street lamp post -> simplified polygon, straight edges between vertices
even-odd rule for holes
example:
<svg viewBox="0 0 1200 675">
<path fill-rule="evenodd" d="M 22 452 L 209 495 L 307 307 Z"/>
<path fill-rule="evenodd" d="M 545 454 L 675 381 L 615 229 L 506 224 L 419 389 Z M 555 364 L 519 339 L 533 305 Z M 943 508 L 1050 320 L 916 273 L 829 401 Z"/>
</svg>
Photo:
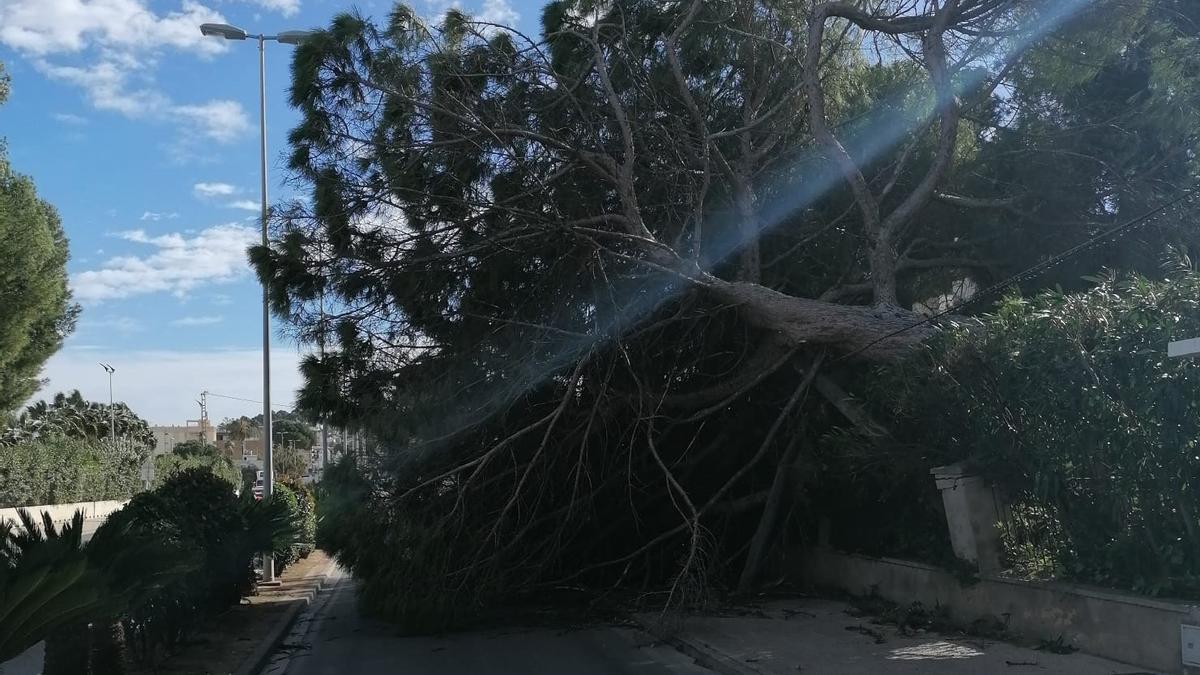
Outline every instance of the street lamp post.
<svg viewBox="0 0 1200 675">
<path fill-rule="evenodd" d="M 275 35 L 258 34 L 252 35 L 241 29 L 227 24 L 206 23 L 200 26 L 202 35 L 230 40 L 244 40 L 251 38 L 257 39 L 259 53 L 260 152 L 261 224 L 262 246 L 269 246 L 268 225 L 265 75 L 265 41 L 272 40 L 284 44 L 299 45 L 312 34 L 308 31 L 285 31 Z M 263 288 L 262 318 L 263 400 L 263 436 L 266 440 L 264 451 L 263 491 L 264 499 L 269 498 L 273 491 L 274 476 L 271 426 L 269 342 L 270 336 L 269 303 L 268 288 L 264 281 Z M 274 568 L 273 559 L 269 552 L 264 554 L 264 582 L 274 582 Z"/>
<path fill-rule="evenodd" d="M 116 445 L 115 422 L 115 410 L 113 398 L 113 383 L 112 378 L 115 371 L 115 368 L 108 364 L 100 363 L 108 375 L 110 399 L 110 428 L 111 443 L 114 449 Z"/>
</svg>

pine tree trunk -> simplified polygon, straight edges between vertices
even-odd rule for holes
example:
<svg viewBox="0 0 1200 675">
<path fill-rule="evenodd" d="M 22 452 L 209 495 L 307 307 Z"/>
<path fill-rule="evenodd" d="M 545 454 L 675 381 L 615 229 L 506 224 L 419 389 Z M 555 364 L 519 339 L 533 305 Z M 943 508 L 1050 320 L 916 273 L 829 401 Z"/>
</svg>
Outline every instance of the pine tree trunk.
<svg viewBox="0 0 1200 675">
<path fill-rule="evenodd" d="M 779 462 L 759 523 L 752 538 L 744 567 L 739 579 L 737 590 L 742 594 L 750 593 L 762 568 L 776 529 L 786 491 L 791 487 L 789 478 L 798 454 L 803 432 L 793 437 Z"/>
<path fill-rule="evenodd" d="M 98 622 L 93 627 L 92 634 L 91 675 L 124 675 L 126 671 L 126 651 L 124 627 L 119 618 L 111 617 Z"/>
<path fill-rule="evenodd" d="M 921 323 L 923 318 L 914 312 L 890 305 L 865 306 L 847 305 L 791 296 L 758 284 L 726 281 L 707 276 L 702 279 L 703 286 L 712 297 L 739 308 L 748 323 L 766 331 L 783 344 L 791 346 L 829 346 L 844 353 L 855 353 L 856 359 L 886 361 L 902 358 L 934 332 L 931 325 Z"/>
<path fill-rule="evenodd" d="M 88 665 L 89 649 L 89 628 L 86 622 L 65 625 L 52 632 L 46 637 L 43 667 L 43 675 L 86 675 L 89 671 Z"/>
</svg>

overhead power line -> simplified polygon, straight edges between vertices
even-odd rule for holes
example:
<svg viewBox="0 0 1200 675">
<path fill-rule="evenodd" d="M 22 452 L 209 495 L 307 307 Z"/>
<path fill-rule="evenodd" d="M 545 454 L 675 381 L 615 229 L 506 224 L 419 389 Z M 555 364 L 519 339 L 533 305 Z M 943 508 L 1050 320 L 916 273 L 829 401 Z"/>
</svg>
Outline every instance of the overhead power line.
<svg viewBox="0 0 1200 675">
<path fill-rule="evenodd" d="M 221 398 L 240 401 L 254 403 L 262 405 L 262 401 L 255 400 L 232 396 L 215 393 L 207 390 L 207 395 L 216 397 Z"/>
<path fill-rule="evenodd" d="M 880 337 L 864 346 L 839 358 L 838 361 L 848 359 L 869 349 L 879 343 L 935 321 L 940 318 L 958 311 L 983 299 L 997 294 L 1019 283 L 1038 277 L 1053 268 L 1085 251 L 1102 246 L 1122 238 L 1172 207 L 1184 202 L 1190 202 L 1194 196 L 1189 188 L 1184 194 L 1132 219 L 1107 230 L 1046 260 L 993 284 L 974 294 L 969 298 L 910 325 L 899 329 Z"/>
</svg>

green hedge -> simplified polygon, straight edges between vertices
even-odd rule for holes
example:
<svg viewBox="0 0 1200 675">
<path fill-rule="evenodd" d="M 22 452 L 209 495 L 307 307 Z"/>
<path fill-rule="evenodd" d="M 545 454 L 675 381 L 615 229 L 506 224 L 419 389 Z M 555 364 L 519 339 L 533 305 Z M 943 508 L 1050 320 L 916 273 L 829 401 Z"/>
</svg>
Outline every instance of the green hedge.
<svg viewBox="0 0 1200 675">
<path fill-rule="evenodd" d="M 312 490 L 303 484 L 285 483 L 276 483 L 273 487 L 274 499 L 279 501 L 289 517 L 297 523 L 298 531 L 297 541 L 285 550 L 275 553 L 276 574 L 280 573 L 289 566 L 306 557 L 315 549 L 316 524 L 315 500 Z"/>
<path fill-rule="evenodd" d="M 106 442 L 60 438 L 51 438 L 0 446 L 0 507 L 23 506 L 127 498 L 141 487 L 140 472 L 142 454 L 127 444 L 120 444 L 115 448 Z"/>
<path fill-rule="evenodd" d="M 278 483 L 273 486 L 273 498 L 283 505 L 289 515 L 297 520 L 301 517 L 299 503 L 295 492 L 285 484 Z M 291 546 L 282 551 L 276 552 L 275 557 L 275 574 L 280 574 L 288 567 L 300 559 L 299 552 L 296 546 Z"/>
<path fill-rule="evenodd" d="M 296 545 L 299 558 L 304 559 L 315 550 L 317 513 L 316 500 L 314 490 L 306 484 L 290 485 L 297 498 L 298 516 L 301 527 L 299 543 Z"/>
<path fill-rule="evenodd" d="M 207 471 L 230 484 L 233 489 L 240 489 L 242 484 L 242 474 L 240 469 L 228 458 L 222 455 L 192 455 L 184 456 L 173 454 L 167 454 L 154 457 L 155 473 L 152 487 L 156 488 L 161 486 L 167 481 L 177 475 L 190 469 L 202 469 Z"/>
<path fill-rule="evenodd" d="M 877 484 L 894 486 L 905 476 L 923 476 L 902 498 L 912 505 L 926 504 L 925 513 L 878 513 L 879 525 L 918 539 L 926 529 L 946 528 L 934 502 L 928 467 L 953 460 L 966 460 L 996 483 L 1014 504 L 1005 548 L 1010 567 L 1025 574 L 1077 580 L 1156 594 L 1200 595 L 1200 360 L 1167 358 L 1167 342 L 1200 335 L 1200 275 L 1189 273 L 1161 282 L 1139 278 L 1098 280 L 1094 290 L 1072 294 L 1050 292 L 1028 299 L 1011 296 L 983 319 L 945 332 L 908 361 L 874 372 L 865 385 L 872 413 L 891 427 L 891 438 L 873 442 L 845 437 L 830 439 L 838 461 L 855 469 L 846 475 L 886 477 Z"/>
</svg>

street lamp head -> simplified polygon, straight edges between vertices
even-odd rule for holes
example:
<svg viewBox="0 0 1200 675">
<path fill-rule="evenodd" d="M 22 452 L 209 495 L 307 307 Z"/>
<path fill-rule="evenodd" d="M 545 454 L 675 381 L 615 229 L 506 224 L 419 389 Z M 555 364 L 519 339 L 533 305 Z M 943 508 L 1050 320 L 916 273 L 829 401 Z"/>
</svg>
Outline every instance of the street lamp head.
<svg viewBox="0 0 1200 675">
<path fill-rule="evenodd" d="M 115 372 L 115 368 L 108 364 L 102 363 L 98 364 L 101 365 L 104 370 L 110 374 L 114 373 Z"/>
<path fill-rule="evenodd" d="M 298 30 L 284 31 L 278 34 L 276 38 L 278 42 L 285 44 L 298 45 L 303 43 L 308 40 L 314 35 L 314 31 Z"/>
<path fill-rule="evenodd" d="M 202 35 L 212 37 L 220 37 L 231 40 L 245 40 L 248 34 L 243 30 L 227 24 L 213 23 L 204 23 L 200 27 Z"/>
</svg>

